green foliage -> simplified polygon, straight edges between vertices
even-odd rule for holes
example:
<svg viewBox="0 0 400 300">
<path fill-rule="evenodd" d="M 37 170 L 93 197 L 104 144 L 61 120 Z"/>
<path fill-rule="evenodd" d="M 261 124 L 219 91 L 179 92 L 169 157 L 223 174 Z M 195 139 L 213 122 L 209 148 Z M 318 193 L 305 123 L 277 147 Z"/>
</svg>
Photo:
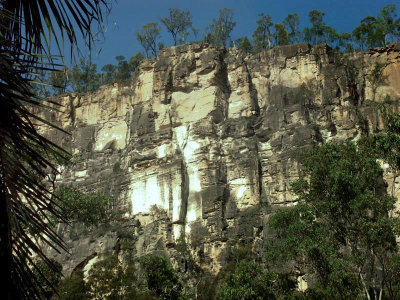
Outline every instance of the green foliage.
<svg viewBox="0 0 400 300">
<path fill-rule="evenodd" d="M 147 284 L 148 289 L 153 292 L 155 296 L 159 297 L 162 299 L 178 300 L 183 298 L 182 285 L 177 274 L 172 267 L 163 256 L 158 256 L 148 255 L 141 258 L 140 262 L 143 269 Z"/>
<path fill-rule="evenodd" d="M 235 43 L 237 47 L 245 52 L 250 53 L 253 51 L 253 47 L 251 43 L 247 37 L 239 37 L 236 41 Z"/>
<path fill-rule="evenodd" d="M 193 33 L 196 34 L 197 30 L 193 28 L 191 19 L 192 17 L 189 11 L 181 11 L 180 9 L 176 9 L 170 8 L 169 11 L 169 17 L 163 18 L 161 20 L 168 32 L 170 32 L 172 36 L 174 41 L 174 45 L 185 43 L 186 38 L 189 34 L 188 29 L 192 29 Z"/>
<path fill-rule="evenodd" d="M 335 29 L 325 24 L 323 18 L 326 14 L 317 10 L 313 10 L 309 12 L 309 20 L 313 27 L 308 27 L 304 28 L 303 34 L 304 36 L 304 40 L 309 43 L 314 44 L 326 43 L 331 45 L 331 46 L 339 49 L 341 42 L 341 37 Z M 342 44 L 344 41 L 344 37 L 348 37 L 345 35 L 342 39 Z"/>
<path fill-rule="evenodd" d="M 62 268 L 61 264 L 54 260 L 50 258 L 50 264 L 40 261 L 38 262 L 33 270 L 33 273 L 38 282 L 36 282 L 38 289 L 42 291 L 44 299 L 50 299 L 59 283 L 61 278 L 61 274 Z"/>
<path fill-rule="evenodd" d="M 390 112 L 390 108 L 386 105 L 380 105 L 380 113 L 384 122 L 385 126 L 385 130 L 382 132 L 374 134 L 364 138 L 359 141 L 359 145 L 364 148 L 370 150 L 371 156 L 382 159 L 389 164 L 390 168 L 394 175 L 393 182 L 394 182 L 399 174 L 400 168 L 400 114 Z M 392 190 L 392 194 L 394 194 L 394 190 Z"/>
<path fill-rule="evenodd" d="M 248 260 L 242 260 L 237 265 L 233 272 L 229 272 L 225 277 L 225 279 L 218 289 L 216 295 L 216 299 L 221 300 L 234 300 L 269 299 L 273 299 L 274 297 L 270 274 L 262 272 L 261 268 L 253 262 Z"/>
<path fill-rule="evenodd" d="M 208 26 L 206 30 L 207 34 L 204 41 L 219 47 L 226 47 L 231 40 L 231 33 L 236 24 L 233 20 L 233 15 L 234 15 L 232 10 L 228 8 L 224 8 L 219 11 L 219 18 L 213 20 L 213 23 Z"/>
<path fill-rule="evenodd" d="M 360 26 L 356 27 L 353 31 L 353 36 L 356 42 L 361 49 L 368 47 L 370 48 L 383 46 L 388 43 L 394 41 L 400 37 L 400 18 L 396 18 L 396 6 L 393 4 L 389 4 L 383 8 L 380 12 L 377 17 L 368 16 L 362 20 Z"/>
<path fill-rule="evenodd" d="M 254 48 L 256 52 L 261 50 L 268 49 L 272 47 L 272 31 L 271 29 L 273 25 L 273 23 L 270 16 L 269 15 L 265 15 L 262 13 L 258 16 L 262 17 L 257 21 L 257 27 L 253 34 Z"/>
<path fill-rule="evenodd" d="M 105 64 L 101 69 L 101 70 L 103 73 L 101 74 L 102 80 L 101 78 L 102 84 L 107 84 L 115 82 L 115 73 L 117 69 L 118 68 L 114 65 L 110 64 Z"/>
<path fill-rule="evenodd" d="M 139 52 L 131 57 L 129 61 L 130 62 L 126 61 L 125 57 L 120 55 L 114 58 L 118 61 L 117 65 L 109 64 L 103 66 L 101 70 L 103 72 L 101 75 L 101 84 L 108 84 L 116 82 L 120 82 L 130 78 L 135 71 L 136 71 L 140 64 L 144 59 L 144 55 Z"/>
<path fill-rule="evenodd" d="M 127 266 L 123 268 L 116 255 L 109 255 L 104 259 L 95 263 L 91 269 L 90 268 L 87 284 L 90 296 L 93 299 L 105 299 L 109 300 L 128 299 L 136 299 L 139 293 L 137 287 L 138 281 L 136 276 L 137 271 L 132 260 L 128 261 Z"/>
<path fill-rule="evenodd" d="M 293 184 L 293 191 L 298 195 L 298 204 L 292 208 L 279 209 L 271 218 L 269 224 L 276 232 L 276 238 L 267 251 L 269 258 L 277 260 L 288 259 L 296 261 L 297 266 L 305 272 L 307 270 L 316 276 L 321 285 L 334 297 L 344 299 L 356 297 L 360 292 L 364 283 L 370 290 L 383 288 L 372 280 L 384 270 L 390 256 L 397 251 L 396 236 L 399 232 L 399 219 L 388 213 L 394 209 L 395 199 L 386 194 L 382 179 L 383 172 L 374 157 L 370 155 L 370 149 L 358 148 L 354 144 L 347 142 L 343 144 L 333 143 L 322 145 L 308 151 L 302 156 L 303 178 Z"/>
<path fill-rule="evenodd" d="M 63 279 L 60 283 L 58 290 L 59 297 L 55 297 L 56 299 L 65 300 L 107 299 L 108 300 L 128 299 L 147 300 L 152 300 L 156 299 L 149 295 L 147 291 L 142 291 L 137 276 L 137 272 L 133 260 L 128 260 L 125 267 L 118 260 L 117 255 L 109 255 L 104 259 L 95 263 L 90 270 L 86 282 L 84 279 L 84 273 L 80 270 L 73 273 L 70 277 Z"/>
<path fill-rule="evenodd" d="M 275 299 L 282 298 L 286 295 L 291 295 L 296 285 L 294 281 L 286 274 L 278 274 L 262 269 L 259 264 L 247 259 L 244 259 L 239 262 L 233 271 L 227 273 L 222 284 L 218 288 L 216 295 L 216 299 L 221 300 L 230 300 Z"/>
<path fill-rule="evenodd" d="M 53 91 L 53 95 L 58 95 L 65 92 L 67 87 L 69 83 L 69 80 L 67 74 L 67 70 L 66 68 L 62 70 L 51 71 L 49 76 L 48 79 L 49 84 L 50 84 Z"/>
<path fill-rule="evenodd" d="M 118 62 L 116 70 L 115 79 L 119 82 L 125 80 L 129 78 L 131 74 L 131 67 L 129 63 L 129 62 L 126 61 L 124 56 L 120 55 L 118 56 L 115 57 L 115 58 Z"/>
<path fill-rule="evenodd" d="M 154 57 L 158 56 L 157 55 L 157 40 L 159 39 L 160 35 L 161 28 L 160 27 L 157 23 L 153 22 L 154 23 L 149 23 L 142 26 L 141 30 L 136 32 L 136 37 L 137 39 L 145 50 L 146 55 L 148 58 L 150 54 Z"/>
<path fill-rule="evenodd" d="M 195 298 L 197 300 L 206 300 L 215 299 L 215 296 L 218 284 L 217 278 L 214 276 L 201 276 L 201 277 L 196 287 Z"/>
<path fill-rule="evenodd" d="M 113 217 L 111 208 L 114 201 L 112 196 L 99 192 L 83 193 L 76 189 L 69 187 L 60 187 L 54 194 L 56 203 L 60 206 L 63 212 L 63 215 L 66 221 L 77 221 L 81 222 L 86 226 L 94 226 L 107 221 Z"/>
<path fill-rule="evenodd" d="M 144 61 L 145 57 L 140 51 L 133 56 L 131 57 L 129 61 L 131 68 L 132 72 L 135 72 L 138 68 L 140 64 Z"/>
<path fill-rule="evenodd" d="M 64 278 L 60 283 L 58 289 L 58 296 L 55 296 L 56 299 L 63 300 L 89 300 L 88 288 L 84 280 L 84 274 L 82 270 L 79 270 L 72 273 L 70 277 Z"/>
<path fill-rule="evenodd" d="M 377 87 L 384 83 L 387 77 L 383 75 L 384 70 L 387 65 L 388 64 L 376 62 L 373 69 L 369 75 L 367 75 L 367 79 L 370 81 L 374 94 L 376 93 L 376 89 L 379 88 Z"/>
<path fill-rule="evenodd" d="M 301 33 L 299 29 L 300 20 L 298 15 L 299 14 L 295 13 L 294 14 L 290 14 L 284 19 L 283 24 L 285 28 L 288 33 L 289 41 L 291 44 L 300 43 L 301 39 Z"/>
<path fill-rule="evenodd" d="M 275 45 L 280 46 L 289 44 L 289 35 L 285 28 L 283 24 L 279 23 L 276 23 L 274 26 L 275 31 L 273 36 Z"/>
<path fill-rule="evenodd" d="M 304 40 L 312 44 L 318 44 L 324 42 L 325 42 L 326 29 L 326 25 L 323 20 L 325 13 L 317 10 L 313 10 L 308 13 L 310 23 L 313 24 L 311 28 L 306 27 L 304 30 Z"/>
<path fill-rule="evenodd" d="M 97 72 L 97 68 L 96 64 L 92 64 L 91 62 L 80 59 L 79 63 L 74 66 L 69 70 L 69 74 L 71 82 L 72 88 L 75 92 L 85 92 L 92 91 L 99 87 L 100 83 L 99 79 L 99 75 Z"/>
<path fill-rule="evenodd" d="M 232 264 L 236 264 L 245 259 L 247 259 L 251 258 L 252 254 L 252 252 L 251 245 L 235 240 L 233 240 L 228 243 L 227 251 L 226 256 L 227 254 L 227 258 Z"/>
</svg>

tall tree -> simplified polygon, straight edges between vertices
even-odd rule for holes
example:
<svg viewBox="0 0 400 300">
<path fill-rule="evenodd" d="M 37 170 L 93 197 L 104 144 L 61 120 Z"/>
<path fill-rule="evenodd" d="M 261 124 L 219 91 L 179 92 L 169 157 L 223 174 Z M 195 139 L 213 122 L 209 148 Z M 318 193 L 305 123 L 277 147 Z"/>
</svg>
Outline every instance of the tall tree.
<svg viewBox="0 0 400 300">
<path fill-rule="evenodd" d="M 375 17 L 368 16 L 362 20 L 360 25 L 353 30 L 353 35 L 356 42 L 362 50 L 366 47 L 371 48 L 383 46 L 385 45 L 385 34 L 382 28 Z"/>
<path fill-rule="evenodd" d="M 400 18 L 397 18 L 396 8 L 396 4 L 389 4 L 384 7 L 379 13 L 377 17 L 377 21 L 378 25 L 383 33 L 384 37 L 384 44 L 388 44 L 388 43 L 396 41 L 400 38 Z"/>
<path fill-rule="evenodd" d="M 144 55 L 140 52 L 139 52 L 132 56 L 129 61 L 130 67 L 133 73 L 134 72 L 135 72 L 139 66 L 143 61 L 145 59 Z"/>
<path fill-rule="evenodd" d="M 204 40 L 213 44 L 220 47 L 226 47 L 227 43 L 231 41 L 231 33 L 236 24 L 233 20 L 233 10 L 228 8 L 224 8 L 219 11 L 219 19 L 214 19 L 212 24 L 207 27 L 206 32 L 208 32 Z"/>
<path fill-rule="evenodd" d="M 289 37 L 288 33 L 282 23 L 276 23 L 274 26 L 274 32 L 273 36 L 275 45 L 280 46 L 289 44 Z"/>
<path fill-rule="evenodd" d="M 142 26 L 141 30 L 136 32 L 136 37 L 137 39 L 145 50 L 146 56 L 149 57 L 149 54 L 154 55 L 152 56 L 156 57 L 158 51 L 157 50 L 157 40 L 159 39 L 160 35 L 160 31 L 161 29 L 157 23 L 153 22 L 154 23 L 149 23 Z"/>
<path fill-rule="evenodd" d="M 117 67 L 116 80 L 119 81 L 125 80 L 129 78 L 131 75 L 131 67 L 128 61 L 126 61 L 125 57 L 121 55 L 117 56 L 115 58 L 118 62 Z"/>
<path fill-rule="evenodd" d="M 325 42 L 331 46 L 332 47 L 337 49 L 338 51 L 340 48 L 340 41 L 341 35 L 333 28 L 329 26 L 325 26 Z"/>
<path fill-rule="evenodd" d="M 379 13 L 377 17 L 377 21 L 380 27 L 382 27 L 381 31 L 382 30 L 384 34 L 384 43 L 387 44 L 390 42 L 393 42 L 397 40 L 400 36 L 400 18 L 397 18 L 396 9 L 396 8 L 395 4 L 390 4 L 386 6 L 385 6 Z"/>
<path fill-rule="evenodd" d="M 249 53 L 253 51 L 253 47 L 248 37 L 239 37 L 236 41 L 235 43 L 238 48 L 246 52 L 250 52 Z"/>
<path fill-rule="evenodd" d="M 117 68 L 115 65 L 111 64 L 105 64 L 101 69 L 101 70 L 103 73 L 101 75 L 101 84 L 109 84 L 115 82 L 115 73 L 117 69 Z"/>
<path fill-rule="evenodd" d="M 325 13 L 317 10 L 313 10 L 308 13 L 310 23 L 312 24 L 312 28 L 306 27 L 304 30 L 304 39 L 308 42 L 312 44 L 317 44 L 321 43 L 326 42 L 326 26 L 323 20 Z"/>
<path fill-rule="evenodd" d="M 352 38 L 351 34 L 344 32 L 339 37 L 339 48 L 346 52 L 350 52 L 354 50 L 353 38 Z"/>
<path fill-rule="evenodd" d="M 46 60 L 49 48 L 46 47 L 51 39 L 60 46 L 64 37 L 70 42 L 72 51 L 78 40 L 78 33 L 92 42 L 93 25 L 97 22 L 102 25 L 103 7 L 107 7 L 106 0 L 77 0 L 73 3 L 55 0 L 42 1 L 38 0 L 5 0 L 0 2 L 0 124 L 0 270 L 3 281 L 3 299 L 33 299 L 42 297 L 35 287 L 37 281 L 28 263 L 37 269 L 36 264 L 32 259 L 32 254 L 57 269 L 44 254 L 34 238 L 28 232 L 38 232 L 40 241 L 56 247 L 63 247 L 63 243 L 47 222 L 49 214 L 62 217 L 52 200 L 48 188 L 41 182 L 46 176 L 46 167 L 56 171 L 55 167 L 47 158 L 47 153 L 59 154 L 53 149 L 62 150 L 38 133 L 33 123 L 44 121 L 30 112 L 27 105 L 44 107 L 52 102 L 39 99 L 30 88 L 36 74 L 41 74 L 44 70 L 54 68 L 54 59 Z"/>
<path fill-rule="evenodd" d="M 96 64 L 93 64 L 88 61 L 81 58 L 78 65 L 77 64 L 69 70 L 70 78 L 72 89 L 76 92 L 85 92 L 94 90 L 100 86 L 100 80 L 99 75 L 97 72 L 97 68 Z"/>
<path fill-rule="evenodd" d="M 360 49 L 364 49 L 366 47 L 372 48 L 375 47 L 380 47 L 390 42 L 397 41 L 400 37 L 400 18 L 397 18 L 396 7 L 393 3 L 384 7 L 379 13 L 376 17 L 369 16 L 361 20 L 361 24 L 353 30 L 353 36 Z"/>
<path fill-rule="evenodd" d="M 268 15 L 264 15 L 264 13 L 262 13 L 258 16 L 262 17 L 257 21 L 257 27 L 253 34 L 254 47 L 256 51 L 260 51 L 264 49 L 267 49 L 272 47 L 273 38 L 272 34 L 272 30 L 273 23 L 271 17 Z"/>
<path fill-rule="evenodd" d="M 270 256 L 295 260 L 299 269 L 315 275 L 320 283 L 334 299 L 356 298 L 361 291 L 368 299 L 370 291 L 375 290 L 381 293 L 386 283 L 386 268 L 390 259 L 398 250 L 395 236 L 399 234 L 399 218 L 389 213 L 395 208 L 395 199 L 387 194 L 382 177 L 383 171 L 368 147 L 356 147 L 354 143 L 347 142 L 343 144 L 325 144 L 308 151 L 302 158 L 302 178 L 293 184 L 293 191 L 298 195 L 298 203 L 294 208 L 278 210 L 271 219 L 270 225 L 275 229 L 278 239 L 268 252 Z"/>
<path fill-rule="evenodd" d="M 196 33 L 196 29 L 193 28 L 192 23 L 192 17 L 189 11 L 184 11 L 177 9 L 169 8 L 169 17 L 163 18 L 161 20 L 168 32 L 170 32 L 173 38 L 175 47 L 179 43 L 185 43 L 186 38 L 189 34 L 189 29 L 192 29 L 193 33 Z"/>
<path fill-rule="evenodd" d="M 48 81 L 53 91 L 53 95 L 58 95 L 65 92 L 69 83 L 68 77 L 67 74 L 67 68 L 62 69 L 64 70 L 59 70 L 51 71 L 48 78 Z"/>
<path fill-rule="evenodd" d="M 284 19 L 283 24 L 289 36 L 289 41 L 291 44 L 300 43 L 301 39 L 301 33 L 299 29 L 300 20 L 298 15 L 299 14 L 295 13 L 294 14 L 290 14 Z"/>
</svg>

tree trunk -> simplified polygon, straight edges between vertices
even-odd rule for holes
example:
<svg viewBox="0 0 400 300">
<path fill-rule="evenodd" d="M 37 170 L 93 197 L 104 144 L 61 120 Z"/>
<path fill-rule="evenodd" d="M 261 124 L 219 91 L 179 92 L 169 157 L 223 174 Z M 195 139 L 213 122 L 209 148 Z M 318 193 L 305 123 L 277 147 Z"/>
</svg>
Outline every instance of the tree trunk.
<svg viewBox="0 0 400 300">
<path fill-rule="evenodd" d="M 363 277 L 361 273 L 361 270 L 360 272 L 360 277 L 365 293 L 368 300 L 371 300 L 370 296 L 368 291 Z"/>
</svg>

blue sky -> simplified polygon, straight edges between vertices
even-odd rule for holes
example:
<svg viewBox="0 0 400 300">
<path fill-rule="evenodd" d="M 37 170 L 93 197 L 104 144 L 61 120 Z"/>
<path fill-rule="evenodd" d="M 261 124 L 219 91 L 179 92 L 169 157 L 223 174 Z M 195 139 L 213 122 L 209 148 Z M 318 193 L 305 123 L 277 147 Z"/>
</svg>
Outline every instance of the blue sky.
<svg viewBox="0 0 400 300">
<path fill-rule="evenodd" d="M 375 16 L 386 4 L 396 4 L 399 16 L 400 1 L 396 0 L 288 0 L 279 1 L 275 0 L 165 0 L 115 0 L 113 4 L 112 10 L 107 22 L 106 29 L 103 40 L 97 44 L 96 49 L 99 53 L 92 53 L 92 61 L 98 65 L 98 70 L 105 64 L 111 63 L 116 65 L 115 56 L 124 55 L 127 59 L 142 49 L 135 36 L 135 32 L 143 25 L 150 22 L 158 22 L 162 26 L 159 19 L 168 15 L 168 8 L 177 8 L 191 11 L 194 27 L 199 29 L 198 40 L 202 38 L 206 27 L 217 17 L 221 8 L 231 8 L 234 12 L 234 19 L 237 23 L 232 33 L 232 38 L 235 39 L 241 36 L 250 36 L 256 27 L 256 22 L 260 13 L 269 14 L 275 23 L 281 22 L 289 13 L 299 13 L 301 27 L 309 26 L 307 14 L 310 10 L 317 9 L 326 13 L 325 22 L 340 32 L 351 32 L 365 16 Z M 173 44 L 170 36 L 163 27 L 161 41 L 167 46 Z"/>
</svg>

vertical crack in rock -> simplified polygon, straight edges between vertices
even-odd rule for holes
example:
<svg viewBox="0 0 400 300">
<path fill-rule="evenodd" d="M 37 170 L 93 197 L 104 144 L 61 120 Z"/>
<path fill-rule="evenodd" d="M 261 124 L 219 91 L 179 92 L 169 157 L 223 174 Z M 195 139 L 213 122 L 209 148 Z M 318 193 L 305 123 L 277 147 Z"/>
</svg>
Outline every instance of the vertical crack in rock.
<svg viewBox="0 0 400 300">
<path fill-rule="evenodd" d="M 189 178 L 186 163 L 184 157 L 181 161 L 181 180 L 182 178 L 181 185 L 181 208 L 179 216 L 179 220 L 178 222 L 183 225 L 185 225 L 188 204 L 189 192 Z"/>
<path fill-rule="evenodd" d="M 161 103 L 166 104 L 170 104 L 172 99 L 173 85 L 173 77 L 172 70 L 168 69 L 167 73 L 164 86 L 164 97 L 165 98 L 161 99 Z"/>
<path fill-rule="evenodd" d="M 229 77 L 227 65 L 225 61 L 226 59 L 227 52 L 224 48 L 220 53 L 218 57 L 219 61 L 219 64 L 217 64 L 216 70 L 214 78 L 214 84 L 220 89 L 221 95 L 216 94 L 216 102 L 217 102 L 215 106 L 219 106 L 222 108 L 224 115 L 225 120 L 228 118 L 229 104 L 229 99 L 232 91 L 230 85 L 228 75 Z"/>
<path fill-rule="evenodd" d="M 73 103 L 73 99 L 70 95 L 69 97 L 70 113 L 69 115 L 71 120 L 71 126 L 73 127 L 75 126 L 76 116 L 76 112 L 75 107 Z"/>
<path fill-rule="evenodd" d="M 263 175 L 262 166 L 260 156 L 260 154 L 257 146 L 257 162 L 258 174 L 257 172 L 258 178 L 258 189 L 260 204 L 263 203 L 263 185 L 262 181 Z"/>
<path fill-rule="evenodd" d="M 247 79 L 249 86 L 250 97 L 251 103 L 251 110 L 253 115 L 259 116 L 260 114 L 260 109 L 258 99 L 258 92 L 255 86 L 254 86 L 250 71 L 249 71 L 247 63 L 244 60 L 243 62 L 246 72 Z"/>
</svg>

